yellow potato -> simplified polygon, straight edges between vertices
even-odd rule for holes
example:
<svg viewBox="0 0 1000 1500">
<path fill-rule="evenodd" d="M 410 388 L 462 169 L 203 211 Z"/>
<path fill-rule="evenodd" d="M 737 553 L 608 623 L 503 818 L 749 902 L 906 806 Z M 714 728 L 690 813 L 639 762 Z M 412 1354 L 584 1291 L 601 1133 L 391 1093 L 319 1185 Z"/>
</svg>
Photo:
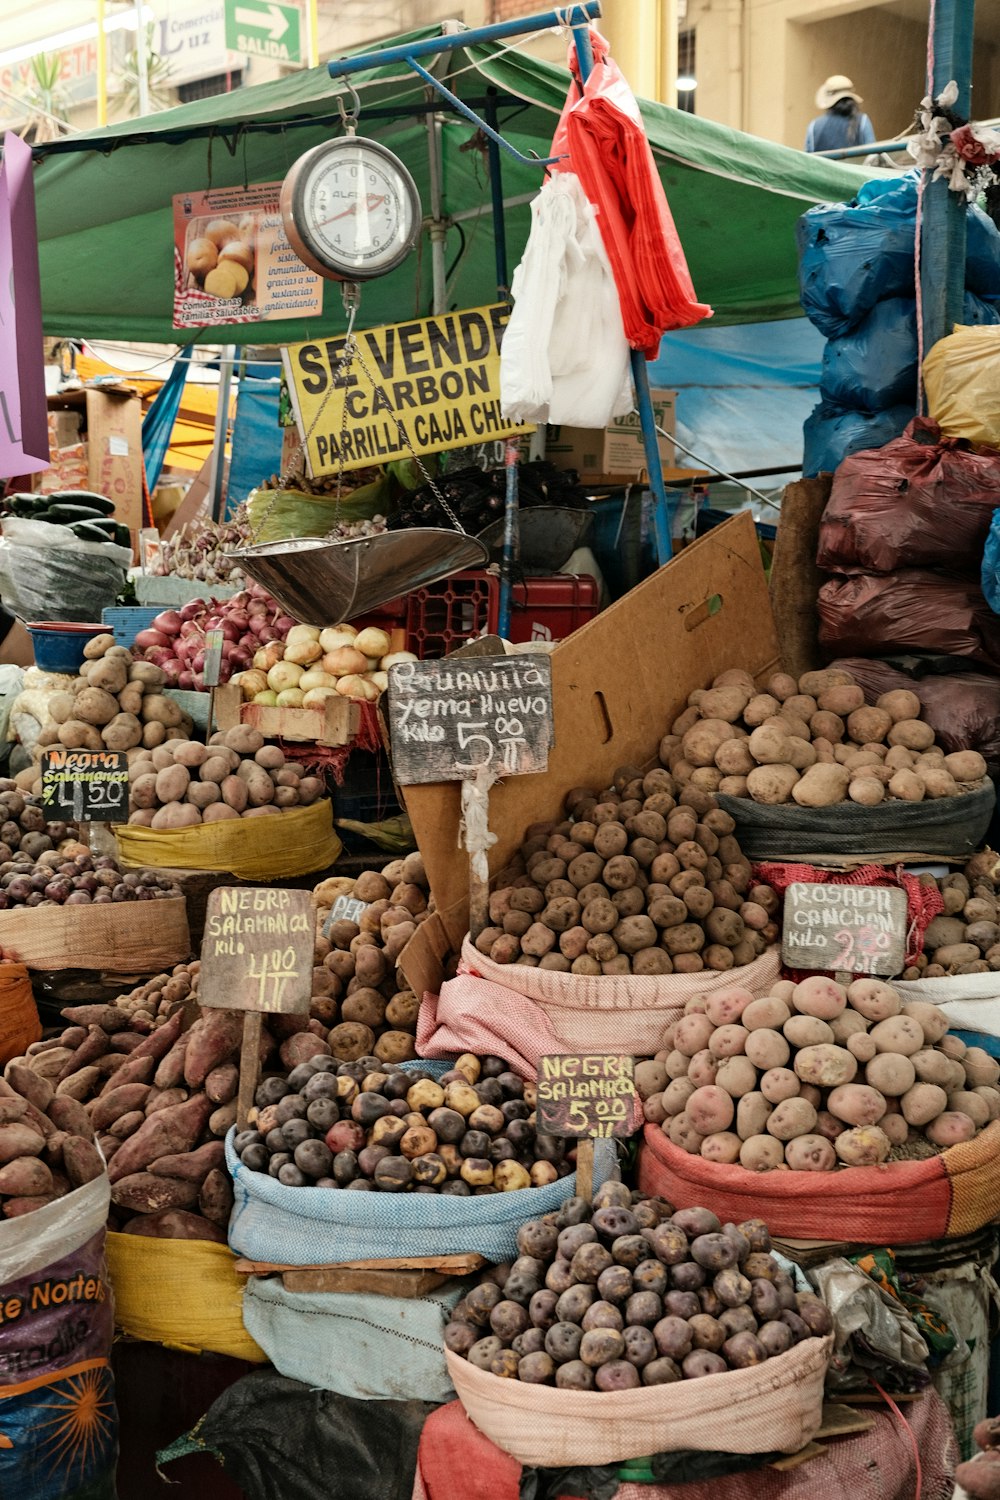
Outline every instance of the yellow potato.
<svg viewBox="0 0 1000 1500">
<path fill-rule="evenodd" d="M 216 266 L 218 259 L 218 251 L 214 242 L 206 237 L 194 239 L 189 245 L 187 253 L 187 265 L 190 272 L 202 279 Z"/>
<path fill-rule="evenodd" d="M 206 292 L 225 300 L 233 299 L 238 295 L 237 286 L 237 268 L 231 263 L 221 263 L 205 277 L 204 286 Z"/>
<path fill-rule="evenodd" d="M 237 238 L 225 244 L 219 252 L 220 261 L 232 261 L 241 265 L 246 269 L 248 276 L 253 268 L 254 260 L 254 252 L 252 247 L 243 240 Z"/>
<path fill-rule="evenodd" d="M 220 218 L 210 221 L 204 232 L 206 237 L 219 249 L 224 245 L 239 238 L 239 229 L 233 221 L 225 218 Z"/>
</svg>

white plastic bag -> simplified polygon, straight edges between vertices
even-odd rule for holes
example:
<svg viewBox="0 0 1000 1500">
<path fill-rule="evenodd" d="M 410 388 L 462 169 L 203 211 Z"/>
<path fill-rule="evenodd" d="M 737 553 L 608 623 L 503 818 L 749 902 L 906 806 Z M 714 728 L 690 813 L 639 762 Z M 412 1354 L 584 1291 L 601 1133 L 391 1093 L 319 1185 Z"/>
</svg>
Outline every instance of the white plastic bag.
<svg viewBox="0 0 1000 1500">
<path fill-rule="evenodd" d="M 122 587 L 133 557 L 130 549 L 110 543 L 85 542 L 65 525 L 8 517 L 3 520 L 3 534 L 0 543 L 0 596 L 8 609 L 23 622 L 50 620 L 70 622 L 90 622 L 100 620 L 103 609 L 112 605 Z"/>
<path fill-rule="evenodd" d="M 545 183 L 531 205 L 532 226 L 525 252 L 512 280 L 513 311 L 501 345 L 501 400 L 504 416 L 515 421 L 550 422 L 598 430 L 633 408 L 628 349 L 618 295 L 593 210 L 574 173 L 557 173 Z"/>
</svg>

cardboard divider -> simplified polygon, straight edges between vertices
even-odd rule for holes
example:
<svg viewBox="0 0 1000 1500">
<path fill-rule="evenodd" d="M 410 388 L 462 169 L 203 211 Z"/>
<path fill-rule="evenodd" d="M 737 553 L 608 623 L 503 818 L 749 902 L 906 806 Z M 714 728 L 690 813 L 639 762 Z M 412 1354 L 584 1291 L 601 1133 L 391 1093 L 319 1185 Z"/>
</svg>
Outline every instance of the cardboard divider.
<svg viewBox="0 0 1000 1500">
<path fill-rule="evenodd" d="M 753 518 L 746 511 L 717 527 L 559 645 L 551 653 L 555 740 L 546 774 L 511 778 L 491 789 L 490 828 L 498 836 L 489 858 L 491 875 L 502 869 L 519 847 L 529 824 L 559 816 L 563 795 L 575 785 L 605 786 L 618 766 L 654 762 L 658 743 L 691 694 L 726 669 L 740 668 L 763 681 L 780 666 L 778 643 Z M 456 783 L 405 787 L 403 795 L 437 907 L 406 947 L 401 965 L 415 994 L 439 988 L 446 953 L 459 949 L 468 925 L 467 866 L 459 846 L 460 786 Z"/>
</svg>

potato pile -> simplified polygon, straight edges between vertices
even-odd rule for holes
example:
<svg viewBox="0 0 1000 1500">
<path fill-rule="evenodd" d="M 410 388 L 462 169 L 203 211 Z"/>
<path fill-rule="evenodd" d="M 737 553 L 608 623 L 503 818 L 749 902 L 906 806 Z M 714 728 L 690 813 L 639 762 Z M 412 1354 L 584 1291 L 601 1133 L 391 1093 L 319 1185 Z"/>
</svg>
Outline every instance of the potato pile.
<svg viewBox="0 0 1000 1500">
<path fill-rule="evenodd" d="M 312 1014 L 330 1028 L 328 1039 L 332 1056 L 347 1063 L 372 1053 L 381 1064 L 408 1061 L 416 1056 L 414 1042 L 420 1002 L 397 971 L 397 963 L 407 942 L 428 914 L 428 883 L 420 854 L 415 853 L 387 864 L 381 872 L 365 871 L 355 881 L 335 876 L 314 891 L 318 921 Z M 357 922 L 346 918 L 327 923 L 334 901 L 341 895 L 369 903 Z"/>
<path fill-rule="evenodd" d="M 0 864 L 5 864 L 19 855 L 26 856 L 31 862 L 37 861 L 44 853 L 52 851 L 68 840 L 76 840 L 78 833 L 77 825 L 71 822 L 49 821 L 44 817 L 39 800 L 29 792 L 21 791 L 15 781 L 8 778 L 0 778 Z"/>
<path fill-rule="evenodd" d="M 172 879 L 153 870 L 123 873 L 112 856 L 94 856 L 86 846 L 71 840 L 64 840 L 60 848 L 44 851 L 36 862 L 23 850 L 0 864 L 0 910 L 23 907 L 50 907 L 56 905 L 106 904 L 181 897 L 181 892 Z"/>
<path fill-rule="evenodd" d="M 987 972 L 1000 970 L 1000 900 L 996 881 L 1000 874 L 1000 862 L 991 849 L 972 857 L 963 873 L 953 873 L 938 879 L 925 875 L 920 880 L 937 885 L 944 902 L 944 912 L 930 922 L 924 935 L 922 951 L 901 977 L 908 980 Z"/>
<path fill-rule="evenodd" d="M 73 1100 L 56 1094 L 51 1084 L 19 1060 L 8 1064 L 0 1084 L 0 1211 L 7 1220 L 23 1216 L 102 1176 L 105 1166 L 94 1144 L 94 1131 L 85 1111 Z"/>
<path fill-rule="evenodd" d="M 828 1171 L 840 1166 L 870 1166 L 886 1161 L 891 1154 L 918 1155 L 966 1141 L 1000 1115 L 1000 1065 L 984 1051 L 948 1034 L 948 1018 L 934 1005 L 913 1001 L 904 1004 L 889 985 L 874 979 L 855 979 L 847 989 L 826 976 L 776 982 L 769 997 L 756 999 L 743 988 L 690 999 L 680 1020 L 668 1027 L 656 1059 L 636 1065 L 636 1083 L 648 1122 L 657 1123 L 675 1146 L 713 1161 L 759 1171 L 787 1168 L 798 1171 Z"/>
<path fill-rule="evenodd" d="M 768 1227 L 760 1220 L 724 1225 L 704 1207 L 675 1211 L 664 1199 L 643 1197 L 619 1183 L 605 1183 L 594 1196 L 593 1212 L 583 1199 L 570 1199 L 557 1211 L 523 1225 L 516 1236 L 520 1255 L 511 1265 L 493 1268 L 456 1306 L 444 1335 L 447 1349 L 499 1377 L 572 1390 L 616 1391 L 667 1384 L 756 1366 L 805 1339 L 830 1333 L 833 1323 L 823 1301 L 811 1293 L 796 1293 L 791 1279 L 772 1256 Z"/>
<path fill-rule="evenodd" d="M 283 1185 L 393 1192 L 438 1193 L 453 1196 L 481 1195 L 547 1185 L 574 1171 L 563 1141 L 535 1130 L 535 1084 L 522 1082 L 500 1058 L 464 1055 L 437 1082 L 428 1071 L 383 1064 L 374 1056 L 339 1065 L 334 1057 L 314 1056 L 284 1077 L 265 1078 L 257 1090 L 252 1127 L 235 1138 L 235 1149 L 248 1169 L 268 1173 Z"/>
<path fill-rule="evenodd" d="M 162 671 L 151 663 L 135 660 L 128 650 L 116 644 L 111 633 L 92 637 L 84 649 L 85 660 L 71 691 L 51 694 L 48 700 L 50 720 L 43 726 L 33 751 L 36 766 L 18 776 L 18 784 L 40 794 L 40 760 L 43 749 L 58 745 L 71 749 L 129 751 L 140 746 L 150 751 L 168 741 L 188 739 L 194 726 L 175 701 L 159 692 L 166 680 Z"/>
<path fill-rule="evenodd" d="M 725 970 L 749 964 L 776 940 L 778 929 L 769 912 L 779 905 L 769 886 L 753 887 L 751 867 L 734 836 L 734 818 L 716 806 L 713 792 L 694 782 L 681 787 L 665 767 L 644 771 L 628 765 L 615 772 L 612 785 L 598 792 L 576 787 L 565 798 L 566 821 L 533 824 L 516 860 L 499 874 L 489 902 L 490 925 L 477 937 L 476 947 L 494 961 L 587 975 L 696 973 L 705 970 Z"/>
<path fill-rule="evenodd" d="M 262 735 L 252 727 L 241 725 L 213 735 L 207 745 L 186 739 L 169 740 L 137 755 L 130 762 L 130 823 L 157 829 L 176 829 L 219 821 L 279 814 L 288 807 L 313 804 L 326 790 L 320 777 L 304 775 L 297 762 L 287 762 L 280 748 L 266 744 Z"/>
<path fill-rule="evenodd" d="M 723 672 L 708 690 L 696 690 L 660 745 L 660 758 L 680 787 L 694 785 L 708 792 L 774 805 L 794 802 L 805 808 L 826 807 L 848 801 L 874 808 L 887 798 L 911 802 L 953 796 L 975 789 L 986 774 L 986 762 L 976 750 L 947 754 L 935 744 L 933 729 L 920 718 L 922 704 L 915 693 L 900 689 L 881 695 L 874 706 L 866 706 L 863 690 L 845 670 L 807 672 L 797 681 L 783 672 L 771 677 L 764 692 L 759 692 L 749 674 L 736 670 Z"/>
</svg>

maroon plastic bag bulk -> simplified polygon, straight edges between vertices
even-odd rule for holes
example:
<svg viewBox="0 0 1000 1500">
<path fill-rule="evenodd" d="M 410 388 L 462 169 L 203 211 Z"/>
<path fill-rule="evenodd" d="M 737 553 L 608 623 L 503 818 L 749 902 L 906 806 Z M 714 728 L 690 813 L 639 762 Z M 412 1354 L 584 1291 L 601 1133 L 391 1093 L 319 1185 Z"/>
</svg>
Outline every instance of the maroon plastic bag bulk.
<svg viewBox="0 0 1000 1500">
<path fill-rule="evenodd" d="M 937 743 L 948 753 L 962 749 L 974 749 L 984 756 L 991 775 L 1000 775 L 1000 676 L 974 671 L 938 675 L 933 673 L 916 678 L 881 660 L 851 657 L 834 659 L 829 665 L 849 672 L 864 691 L 867 703 L 874 704 L 882 694 L 899 689 L 907 689 L 916 693 L 922 704 L 922 716 L 934 730 Z"/>
<path fill-rule="evenodd" d="M 932 567 L 977 577 L 994 507 L 1000 506 L 1000 454 L 973 451 L 967 443 L 943 438 L 936 423 L 926 418 L 915 418 L 902 435 L 881 448 L 851 455 L 838 466 L 820 530 L 817 560 L 820 569 L 836 573 L 859 569 L 869 573 L 890 573 L 899 568 Z"/>
<path fill-rule="evenodd" d="M 978 584 L 912 568 L 886 576 L 866 574 L 833 577 L 821 586 L 818 599 L 820 648 L 827 658 L 839 655 L 880 656 L 909 653 L 965 657 L 991 665 L 1000 665 L 1000 618 L 991 611 Z"/>
</svg>

